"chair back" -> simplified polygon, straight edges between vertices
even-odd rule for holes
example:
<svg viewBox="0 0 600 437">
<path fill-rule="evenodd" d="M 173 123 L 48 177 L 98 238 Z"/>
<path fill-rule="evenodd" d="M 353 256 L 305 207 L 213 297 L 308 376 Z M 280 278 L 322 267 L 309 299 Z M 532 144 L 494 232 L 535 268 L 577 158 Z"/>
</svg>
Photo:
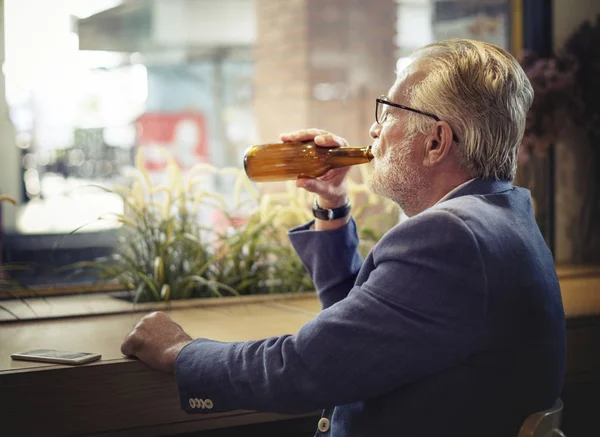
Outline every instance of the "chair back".
<svg viewBox="0 0 600 437">
<path fill-rule="evenodd" d="M 551 409 L 546 410 L 532 414 L 526 419 L 519 432 L 518 437 L 566 437 L 559 428 L 561 424 L 563 407 L 563 404 L 560 398 L 559 398 Z"/>
</svg>

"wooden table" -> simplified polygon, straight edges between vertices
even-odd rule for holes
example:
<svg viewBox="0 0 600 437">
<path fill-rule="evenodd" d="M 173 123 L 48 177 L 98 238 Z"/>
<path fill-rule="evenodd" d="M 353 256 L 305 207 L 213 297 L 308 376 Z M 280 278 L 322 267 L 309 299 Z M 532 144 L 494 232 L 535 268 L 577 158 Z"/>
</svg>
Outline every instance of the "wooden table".
<svg viewBox="0 0 600 437">
<path fill-rule="evenodd" d="M 288 419 L 294 416 L 241 411 L 204 415 L 191 415 L 181 411 L 174 377 L 152 371 L 140 362 L 123 358 L 119 348 L 122 341 L 142 315 L 135 313 L 125 314 L 16 323 L 0 325 L 0 436 L 22 436 L 107 435 L 147 436 L 173 434 Z M 172 318 L 184 327 L 192 337 L 205 337 L 225 341 L 245 341 L 296 332 L 321 309 L 314 293 L 291 299 L 232 305 L 216 305 L 205 307 L 173 310 L 169 312 Z M 10 353 L 33 348 L 53 348 L 67 350 L 100 352 L 103 356 L 101 361 L 77 367 L 10 360 Z"/>
<path fill-rule="evenodd" d="M 291 420 L 291 416 L 244 411 L 192 416 L 181 410 L 174 378 L 150 370 L 138 361 L 123 358 L 119 350 L 121 342 L 144 313 L 126 312 L 119 314 L 25 321 L 0 324 L 0 436 L 39 436 L 90 435 L 139 436 L 165 435 L 228 428 L 242 425 Z M 168 313 L 193 337 L 205 337 L 223 341 L 244 341 L 297 332 L 300 327 L 320 311 L 320 304 L 314 294 L 299 296 L 267 296 L 227 301 L 205 299 L 199 307 L 189 308 L 193 303 L 177 302 Z M 597 269 L 572 268 L 559 270 L 564 303 L 568 319 L 568 356 L 567 385 L 565 391 L 565 425 L 573 423 L 578 411 L 590 416 L 584 409 L 595 410 L 599 402 L 590 397 L 600 386 L 600 278 Z M 10 353 L 33 348 L 53 348 L 67 350 L 98 352 L 103 355 L 102 361 L 76 367 L 10 360 Z M 101 314 L 111 313 L 121 303 L 98 296 L 72 296 L 63 300 L 55 298 L 35 303 L 37 311 L 44 316 L 76 316 L 88 307 Z M 93 298 L 106 300 L 92 302 Z"/>
</svg>

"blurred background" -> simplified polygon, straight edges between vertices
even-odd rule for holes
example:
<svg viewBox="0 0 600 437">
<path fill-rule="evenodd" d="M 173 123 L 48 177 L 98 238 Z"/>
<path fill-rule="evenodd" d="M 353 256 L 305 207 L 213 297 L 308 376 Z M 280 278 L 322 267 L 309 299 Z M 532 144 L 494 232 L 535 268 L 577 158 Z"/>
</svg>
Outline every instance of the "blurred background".
<svg viewBox="0 0 600 437">
<path fill-rule="evenodd" d="M 600 383 L 598 296 L 600 253 L 600 0 L 0 0 L 0 193 L 15 198 L 17 205 L 0 200 L 0 321 L 18 319 L 7 307 L 24 317 L 58 317 L 120 311 L 123 285 L 89 276 L 70 277 L 56 268 L 80 261 L 105 259 L 127 245 L 121 222 L 97 217 L 127 212 L 122 197 L 110 191 L 122 186 L 133 188 L 130 173 L 141 166 L 152 183 L 159 186 L 170 176 L 164 149 L 174 157 L 184 177 L 198 164 L 241 169 L 244 151 L 251 145 L 278 141 L 280 133 L 308 127 L 324 128 L 347 138 L 351 145 L 370 145 L 369 128 L 374 121 L 375 98 L 386 93 L 414 49 L 437 40 L 459 37 L 488 41 L 506 48 L 518 58 L 535 89 L 535 101 L 529 114 L 515 184 L 531 190 L 538 225 L 555 257 L 568 318 L 567 382 L 561 396 L 565 404 L 564 432 L 569 436 L 597 436 Z M 240 188 L 224 173 L 206 173 L 197 187 L 233 202 Z M 157 279 L 170 266 L 158 268 L 152 250 L 141 250 L 140 260 L 131 270 Z M 213 230 L 235 226 L 220 216 L 199 213 L 199 224 Z M 370 202 L 365 209 L 393 224 L 400 218 Z M 37 332 L 57 333 L 44 324 L 36 331 L 22 325 L 13 337 L 18 343 L 26 330 L 37 342 Z M 179 257 L 182 266 L 204 248 L 190 243 L 192 255 Z M 146 247 L 166 241 L 164 226 Z M 300 264 L 282 256 L 291 266 L 288 271 L 305 273 Z M 241 255 L 240 271 L 256 276 Z M 264 184 L 262 190 L 286 189 L 276 184 Z M 144 151 L 141 163 L 135 161 L 139 150 Z M 233 218 L 244 224 L 243 212 Z M 298 218 L 298 209 L 286 211 Z M 23 264 L 26 270 L 9 270 Z"/>
<path fill-rule="evenodd" d="M 0 228 L 4 229 L 0 249 L 4 262 L 34 261 L 55 265 L 109 254 L 116 243 L 118 223 L 96 220 L 100 214 L 124 212 L 120 196 L 88 187 L 95 184 L 109 189 L 128 183 L 124 176 L 133 166 L 137 148 L 144 148 L 144 167 L 158 181 L 165 170 L 165 159 L 157 148 L 169 149 L 184 172 L 198 163 L 241 167 L 244 150 L 252 144 L 278 141 L 279 133 L 306 127 L 319 127 L 344 135 L 352 145 L 370 144 L 368 129 L 373 121 L 375 97 L 385 94 L 413 50 L 432 41 L 456 37 L 478 39 L 503 46 L 517 56 L 530 52 L 547 59 L 560 52 L 582 23 L 600 13 L 600 2 L 579 0 L 532 1 L 362 0 L 3 0 L 1 85 L 6 99 L 1 99 L 0 192 L 17 198 L 19 206 L 2 205 Z M 532 189 L 540 226 L 559 263 L 598 263 L 597 196 L 585 187 L 598 178 L 596 169 L 581 171 L 580 165 L 590 161 L 590 152 L 574 147 L 582 142 L 572 128 L 567 136 L 562 130 L 544 143 L 546 147 L 525 148 L 518 183 Z M 234 188 L 216 175 L 206 179 L 207 188 L 230 199 Z M 60 277 L 39 273 L 27 279 L 37 283 L 62 281 Z M 587 219 L 585 233 L 577 224 Z"/>
</svg>

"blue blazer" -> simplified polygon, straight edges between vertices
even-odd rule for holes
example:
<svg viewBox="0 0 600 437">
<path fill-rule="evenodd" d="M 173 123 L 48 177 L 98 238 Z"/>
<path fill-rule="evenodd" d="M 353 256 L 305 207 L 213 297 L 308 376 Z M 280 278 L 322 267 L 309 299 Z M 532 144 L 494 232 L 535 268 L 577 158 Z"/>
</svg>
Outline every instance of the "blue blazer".
<svg viewBox="0 0 600 437">
<path fill-rule="evenodd" d="M 316 318 L 304 325 L 298 333 L 256 341 L 225 343 L 200 338 L 182 349 L 176 361 L 176 377 L 183 408 L 189 412 L 217 412 L 235 409 L 298 413 L 324 409 L 317 435 L 336 436 L 515 437 L 527 415 L 551 407 L 561 392 L 565 370 L 565 317 L 553 259 L 535 222 L 530 193 L 505 181 L 475 180 L 452 193 L 449 198 L 389 230 L 363 261 L 357 250 L 358 239 L 354 222 L 334 231 L 311 232 L 308 225 L 293 230 L 289 237 L 313 278 L 323 309 Z"/>
</svg>

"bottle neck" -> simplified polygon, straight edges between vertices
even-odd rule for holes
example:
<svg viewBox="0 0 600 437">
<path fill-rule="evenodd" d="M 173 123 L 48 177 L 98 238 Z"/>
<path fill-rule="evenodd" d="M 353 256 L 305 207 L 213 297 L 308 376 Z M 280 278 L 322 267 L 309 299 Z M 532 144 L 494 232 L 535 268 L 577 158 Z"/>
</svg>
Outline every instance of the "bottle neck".
<svg viewBox="0 0 600 437">
<path fill-rule="evenodd" d="M 365 147 L 345 147 L 333 148 L 328 151 L 328 159 L 337 163 L 340 164 L 347 162 L 347 165 L 351 165 L 361 163 L 365 163 L 371 161 L 373 158 L 370 145 Z"/>
</svg>

